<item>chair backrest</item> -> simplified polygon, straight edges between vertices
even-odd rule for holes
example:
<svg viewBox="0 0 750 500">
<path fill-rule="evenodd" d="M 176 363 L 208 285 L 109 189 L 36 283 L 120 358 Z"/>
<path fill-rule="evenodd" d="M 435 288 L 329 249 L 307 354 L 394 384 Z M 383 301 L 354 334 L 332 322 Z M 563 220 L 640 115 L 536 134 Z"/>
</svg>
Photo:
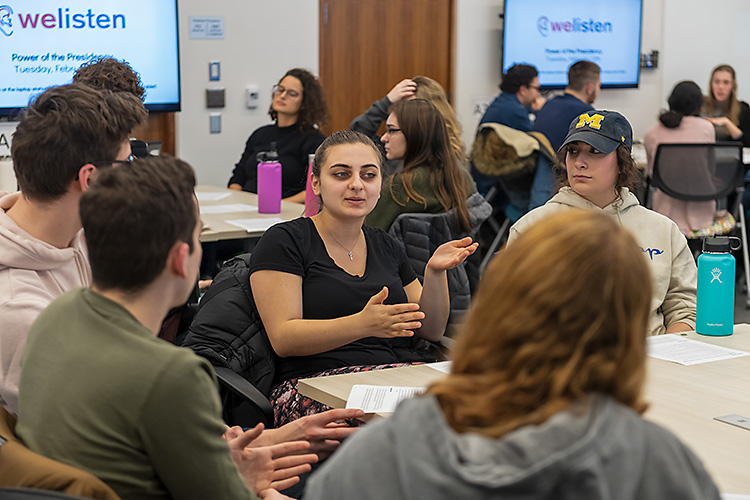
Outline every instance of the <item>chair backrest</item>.
<svg viewBox="0 0 750 500">
<path fill-rule="evenodd" d="M 265 422 L 269 427 L 272 422 L 266 421 L 270 407 L 268 399 L 274 379 L 276 356 L 265 332 L 253 299 L 249 281 L 249 265 L 250 253 L 227 260 L 202 299 L 183 345 L 209 360 L 214 367 L 223 367 L 239 375 L 233 379 L 224 371 L 216 369 L 221 385 L 220 389 L 225 421 L 231 425 L 238 424 L 241 412 L 243 422 L 254 421 L 253 426 L 259 422 Z M 240 379 L 244 379 L 251 388 L 242 386 Z"/>
<path fill-rule="evenodd" d="M 15 436 L 16 419 L 0 406 L 0 435 L 5 441 L 0 447 L 0 488 L 32 488 L 65 493 L 79 497 L 101 500 L 120 500 L 111 488 L 90 473 L 48 458 L 33 452 L 24 446 Z M 42 498 L 42 494 L 49 498 L 73 498 L 66 495 L 46 494 L 37 490 L 0 490 L 0 498 Z"/>
<path fill-rule="evenodd" d="M 445 242 L 467 236 L 465 232 L 461 231 L 455 212 L 451 211 L 437 214 L 419 213 L 407 213 L 399 215 L 391 226 L 388 232 L 401 243 L 413 268 L 422 281 L 426 264 L 436 248 Z M 469 272 L 474 272 L 478 282 L 478 269 L 468 269 L 465 263 L 447 272 L 451 304 L 451 314 L 448 325 L 456 324 L 467 310 L 471 299 L 471 290 Z M 481 225 L 492 213 L 492 207 L 479 193 L 474 193 L 467 201 L 472 227 L 472 231 L 467 235 L 474 236 Z"/>
<path fill-rule="evenodd" d="M 744 166 L 742 162 L 742 144 L 737 142 L 719 142 L 715 143 L 692 144 L 684 143 L 673 144 L 671 143 L 659 144 L 655 156 L 651 187 L 659 189 L 672 198 L 688 201 L 707 201 L 725 198 L 743 184 Z"/>
</svg>

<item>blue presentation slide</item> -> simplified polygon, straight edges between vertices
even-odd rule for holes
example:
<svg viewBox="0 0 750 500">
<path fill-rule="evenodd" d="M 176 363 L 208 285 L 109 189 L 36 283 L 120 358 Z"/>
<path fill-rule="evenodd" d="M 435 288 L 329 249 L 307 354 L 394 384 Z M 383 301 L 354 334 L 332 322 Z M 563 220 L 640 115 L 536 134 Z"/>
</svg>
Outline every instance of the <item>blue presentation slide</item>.
<svg viewBox="0 0 750 500">
<path fill-rule="evenodd" d="M 176 0 L 68 0 L 64 2 L 45 0 L 0 0 L 0 59 L 3 76 L 0 85 L 0 108 L 24 107 L 31 98 L 50 86 L 68 83 L 79 66 L 95 57 L 110 56 L 128 62 L 140 75 L 147 92 L 146 104 L 178 103 L 179 99 L 179 74 L 176 7 Z"/>
<path fill-rule="evenodd" d="M 638 82 L 642 2 L 638 0 L 533 0 L 506 0 L 504 18 L 503 73 L 515 63 L 525 63 L 535 65 L 540 72 L 539 79 L 541 85 L 564 87 L 567 82 L 567 70 L 572 63 L 582 59 L 593 61 L 601 67 L 602 85 L 635 86 Z"/>
</svg>

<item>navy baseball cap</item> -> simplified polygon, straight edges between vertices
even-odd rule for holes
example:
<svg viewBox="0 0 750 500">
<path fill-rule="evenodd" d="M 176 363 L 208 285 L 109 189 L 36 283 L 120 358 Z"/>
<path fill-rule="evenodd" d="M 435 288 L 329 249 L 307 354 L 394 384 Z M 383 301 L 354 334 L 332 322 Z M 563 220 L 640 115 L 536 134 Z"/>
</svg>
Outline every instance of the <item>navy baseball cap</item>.
<svg viewBox="0 0 750 500">
<path fill-rule="evenodd" d="M 571 122 L 567 136 L 559 150 L 571 142 L 580 141 L 586 143 L 604 154 L 608 154 L 612 152 L 621 144 L 625 145 L 628 150 L 632 150 L 632 127 L 626 118 L 618 112 L 601 110 L 587 112 L 580 115 Z"/>
</svg>

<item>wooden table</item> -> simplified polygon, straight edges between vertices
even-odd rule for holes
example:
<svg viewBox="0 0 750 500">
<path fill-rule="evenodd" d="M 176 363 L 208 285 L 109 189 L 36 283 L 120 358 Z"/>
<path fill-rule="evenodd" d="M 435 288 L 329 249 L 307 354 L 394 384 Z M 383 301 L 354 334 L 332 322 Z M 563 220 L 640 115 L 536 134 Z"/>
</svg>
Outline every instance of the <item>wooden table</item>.
<svg viewBox="0 0 750 500">
<path fill-rule="evenodd" d="M 750 417 L 750 356 L 690 366 L 686 366 L 648 357 L 648 374 L 645 395 L 650 406 L 644 417 L 672 431 L 698 455 L 723 492 L 750 494 L 750 431 L 714 420 L 714 417 L 735 414 Z M 406 367 L 300 380 L 298 388 L 302 394 L 334 407 L 344 407 L 351 387 L 356 384 L 423 387 L 445 375 L 425 365 Z M 750 324 L 735 325 L 735 334 L 728 337 L 710 337 L 688 332 L 687 338 L 750 352 Z M 389 414 L 375 414 L 373 418 L 386 418 Z"/>
<path fill-rule="evenodd" d="M 200 242 L 209 242 L 223 240 L 259 237 L 263 234 L 263 230 L 250 232 L 226 222 L 227 220 L 257 218 L 280 218 L 284 220 L 292 220 L 304 214 L 304 205 L 285 201 L 281 201 L 281 212 L 277 214 L 261 214 L 256 211 L 215 214 L 202 214 L 201 218 L 206 227 L 200 237 Z M 241 191 L 232 190 L 220 187 L 202 185 L 195 188 L 195 192 L 215 192 L 228 193 L 229 196 L 217 201 L 203 201 L 199 202 L 200 207 L 217 205 L 240 204 L 258 206 L 257 194 Z"/>
</svg>

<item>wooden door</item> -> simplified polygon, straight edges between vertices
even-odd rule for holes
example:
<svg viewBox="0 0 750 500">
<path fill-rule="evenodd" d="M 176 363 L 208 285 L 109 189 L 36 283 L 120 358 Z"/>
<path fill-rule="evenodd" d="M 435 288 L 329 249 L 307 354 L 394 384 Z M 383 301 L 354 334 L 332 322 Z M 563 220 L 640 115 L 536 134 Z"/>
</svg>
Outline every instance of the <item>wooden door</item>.
<svg viewBox="0 0 750 500">
<path fill-rule="evenodd" d="M 320 80 L 325 92 L 331 114 L 331 121 L 325 134 L 348 128 L 352 119 L 362 113 L 375 101 L 385 96 L 394 85 L 403 79 L 419 75 L 429 76 L 442 84 L 450 98 L 453 89 L 454 11 L 454 0 L 320 0 L 320 15 L 319 56 Z"/>
<path fill-rule="evenodd" d="M 148 122 L 142 126 L 134 129 L 132 136 L 140 140 L 149 141 L 160 141 L 162 144 L 161 151 L 170 155 L 175 156 L 176 147 L 175 132 L 175 113 L 169 112 L 162 112 L 160 113 L 149 113 Z"/>
</svg>

